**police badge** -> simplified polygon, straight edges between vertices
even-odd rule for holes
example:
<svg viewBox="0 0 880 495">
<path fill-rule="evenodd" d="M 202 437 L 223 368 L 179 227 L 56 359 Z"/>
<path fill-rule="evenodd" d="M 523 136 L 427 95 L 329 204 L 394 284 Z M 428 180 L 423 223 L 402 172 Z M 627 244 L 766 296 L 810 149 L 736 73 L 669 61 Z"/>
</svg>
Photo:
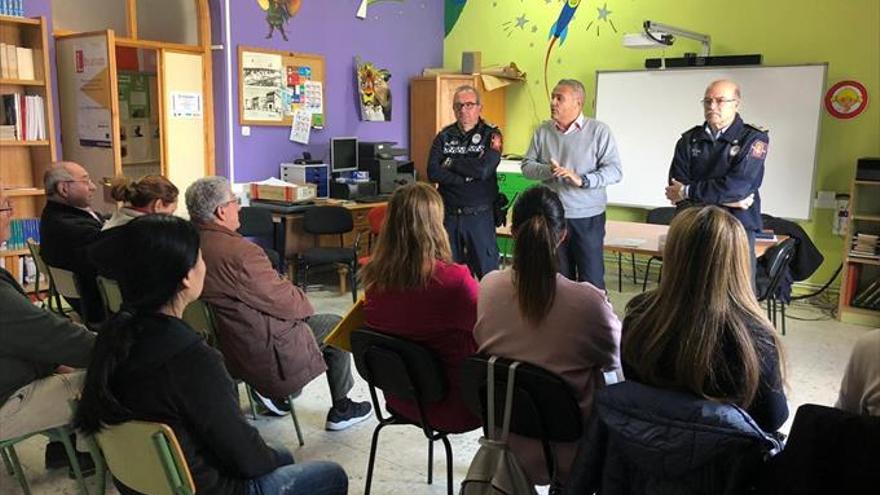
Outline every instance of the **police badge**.
<svg viewBox="0 0 880 495">
<path fill-rule="evenodd" d="M 480 143 L 482 138 L 482 135 L 478 133 L 477 133 L 472 136 L 472 143 L 475 144 L 475 145 Z"/>
<path fill-rule="evenodd" d="M 733 157 L 737 156 L 741 148 L 739 145 L 732 145 L 729 151 L 729 157 Z"/>
</svg>

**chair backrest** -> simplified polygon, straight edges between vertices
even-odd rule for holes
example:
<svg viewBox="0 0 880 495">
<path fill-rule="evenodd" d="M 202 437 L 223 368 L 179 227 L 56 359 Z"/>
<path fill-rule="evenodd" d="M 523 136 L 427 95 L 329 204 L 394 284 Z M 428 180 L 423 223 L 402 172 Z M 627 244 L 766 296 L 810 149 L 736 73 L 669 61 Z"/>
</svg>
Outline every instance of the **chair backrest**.
<svg viewBox="0 0 880 495">
<path fill-rule="evenodd" d="M 68 299 L 72 298 L 77 299 L 81 298 L 79 287 L 74 273 L 68 270 L 50 266 L 47 265 L 48 273 L 50 274 L 53 286 L 58 293 Z"/>
<path fill-rule="evenodd" d="M 123 302 L 121 290 L 117 281 L 98 275 L 97 278 L 97 284 L 106 311 L 108 315 L 113 314 L 118 312 Z"/>
<path fill-rule="evenodd" d="M 766 265 L 768 268 L 768 276 L 769 282 L 765 288 L 758 296 L 758 301 L 763 301 L 773 295 L 779 285 L 785 270 L 788 266 L 793 258 L 796 245 L 796 240 L 793 238 L 788 238 L 778 244 L 767 249 L 762 256 L 766 261 Z"/>
<path fill-rule="evenodd" d="M 771 479 L 774 486 L 763 492 L 784 495 L 838 493 L 842 494 L 875 493 L 880 483 L 880 469 L 877 469 L 880 456 L 880 417 L 856 414 L 825 406 L 804 403 L 796 412 L 785 449 L 771 463 Z"/>
<path fill-rule="evenodd" d="M 303 229 L 306 233 L 318 235 L 343 234 L 352 231 L 354 227 L 352 214 L 347 208 L 339 206 L 322 206 L 311 208 L 305 211 L 303 219 Z"/>
<path fill-rule="evenodd" d="M 352 332 L 351 337 L 352 352 L 356 367 L 359 373 L 370 385 L 402 398 L 419 402 L 423 405 L 441 400 L 446 396 L 446 382 L 442 365 L 434 353 L 425 347 L 402 338 L 387 335 L 368 329 L 357 329 Z"/>
<path fill-rule="evenodd" d="M 49 297 L 57 297 L 54 287 L 51 281 L 51 275 L 40 253 L 40 245 L 32 238 L 28 238 L 26 242 L 30 254 L 34 261 L 37 272 L 35 278 L 35 290 L 37 297 L 40 297 L 40 283 L 41 275 L 45 276 L 49 283 L 48 285 Z"/>
<path fill-rule="evenodd" d="M 239 213 L 240 226 L 238 231 L 241 235 L 247 237 L 255 237 L 272 239 L 274 237 L 275 227 L 271 210 L 263 208 L 251 207 L 242 207 Z"/>
<path fill-rule="evenodd" d="M 153 495 L 182 495 L 195 493 L 195 486 L 188 465 L 174 433 L 166 424 L 139 421 L 131 421 L 107 427 L 95 435 L 110 470 L 114 477 L 127 487 L 138 492 Z"/>
<path fill-rule="evenodd" d="M 660 208 L 655 208 L 648 211 L 647 216 L 646 223 L 661 225 L 669 225 L 676 213 L 676 207 L 658 207 Z"/>
<path fill-rule="evenodd" d="M 570 442 L 578 440 L 583 434 L 583 417 L 575 397 L 569 385 L 558 376 L 540 367 L 527 363 L 520 363 L 516 370 L 510 431 L 520 435 L 555 442 Z M 462 396 L 469 409 L 483 418 L 483 423 L 487 425 L 487 376 L 489 356 L 475 355 L 466 359 L 462 366 Z M 495 398 L 496 424 L 502 424 L 508 369 L 514 361 L 500 357 L 495 364 L 496 397 Z"/>
<path fill-rule="evenodd" d="M 387 207 L 386 205 L 381 205 L 371 209 L 367 214 L 367 218 L 370 229 L 370 234 L 375 236 L 379 234 L 384 224 Z"/>
<path fill-rule="evenodd" d="M 198 332 L 204 335 L 208 344 L 215 348 L 217 343 L 215 323 L 212 310 L 207 303 L 198 299 L 189 304 L 185 309 L 182 318 L 188 325 Z"/>
</svg>

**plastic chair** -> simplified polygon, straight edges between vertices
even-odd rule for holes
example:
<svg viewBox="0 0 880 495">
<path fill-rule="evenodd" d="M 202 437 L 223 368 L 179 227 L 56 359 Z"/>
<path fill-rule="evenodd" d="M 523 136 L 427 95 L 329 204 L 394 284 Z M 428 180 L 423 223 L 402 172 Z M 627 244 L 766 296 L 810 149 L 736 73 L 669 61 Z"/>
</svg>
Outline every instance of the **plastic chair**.
<svg viewBox="0 0 880 495">
<path fill-rule="evenodd" d="M 558 376 L 540 367 L 526 363 L 520 363 L 516 368 L 510 432 L 541 441 L 548 475 L 551 481 L 550 494 L 560 493 L 561 485 L 557 476 L 557 461 L 551 442 L 574 442 L 581 438 L 584 430 L 583 417 L 574 394 L 568 384 Z M 484 430 L 487 423 L 487 393 L 486 386 L 489 356 L 477 355 L 466 359 L 462 366 L 462 396 L 468 408 L 483 418 Z M 515 361 L 500 357 L 495 364 L 496 394 L 495 398 L 496 424 L 502 424 L 508 369 Z"/>
<path fill-rule="evenodd" d="M 646 223 L 660 225 L 669 225 L 676 214 L 676 208 L 672 207 L 663 207 L 650 210 L 647 215 Z M 644 277 L 642 291 L 646 290 L 652 262 L 655 261 L 662 263 L 662 256 L 651 256 L 648 260 Z M 661 266 L 661 271 L 658 275 L 658 284 L 662 275 L 662 265 Z"/>
<path fill-rule="evenodd" d="M 39 299 L 41 274 L 45 276 L 48 282 L 48 296 L 45 302 L 45 307 L 55 313 L 66 316 L 63 303 L 60 295 L 55 288 L 50 272 L 40 253 L 40 244 L 30 237 L 27 241 L 28 248 L 37 268 L 35 291 Z"/>
<path fill-rule="evenodd" d="M 116 281 L 99 275 L 97 278 L 97 283 L 104 307 L 106 313 L 108 317 L 118 312 L 122 305 L 123 299 L 120 287 Z"/>
<path fill-rule="evenodd" d="M 779 299 L 776 293 L 784 274 L 793 258 L 796 245 L 796 240 L 793 238 L 788 238 L 778 244 L 767 249 L 761 257 L 767 259 L 769 282 L 764 290 L 758 294 L 758 302 L 767 302 L 768 320 L 770 318 L 775 328 L 777 325 L 777 311 L 781 311 L 782 335 L 785 335 L 786 326 L 785 321 L 785 302 Z"/>
<path fill-rule="evenodd" d="M 57 295 L 63 296 L 66 300 L 79 300 L 79 308 L 73 308 L 79 315 L 82 321 L 86 321 L 87 317 L 85 310 L 85 304 L 82 298 L 79 283 L 75 274 L 68 270 L 47 265 L 51 285 L 55 290 Z M 68 315 L 63 309 L 58 313 L 66 317 Z M 61 304 L 62 302 L 59 296 L 57 302 L 59 308 L 62 308 Z"/>
<path fill-rule="evenodd" d="M 357 285 L 356 280 L 358 246 L 360 241 L 360 232 L 356 237 L 354 244 L 351 248 L 345 247 L 344 234 L 352 232 L 354 228 L 352 213 L 346 208 L 339 206 L 321 206 L 306 210 L 303 219 L 303 229 L 306 233 L 314 235 L 339 235 L 339 247 L 313 247 L 300 254 L 299 258 L 301 271 L 301 286 L 305 292 L 308 282 L 308 272 L 314 266 L 343 264 L 347 266 L 353 302 L 357 301 Z"/>
<path fill-rule="evenodd" d="M 238 232 L 243 236 L 251 239 L 263 248 L 273 267 L 282 275 L 285 273 L 283 258 L 276 249 L 276 229 L 271 210 L 263 208 L 251 207 L 242 207 L 239 213 L 240 225 Z"/>
<path fill-rule="evenodd" d="M 367 220 L 370 228 L 367 240 L 368 240 L 368 245 L 367 249 L 368 253 L 372 254 L 372 244 L 374 237 L 377 237 L 380 233 L 384 224 L 387 207 L 386 205 L 381 205 L 371 209 L 367 215 Z M 358 258 L 358 265 L 362 267 L 371 260 L 371 255 L 368 255 Z"/>
<path fill-rule="evenodd" d="M 155 495 L 194 495 L 195 486 L 187 463 L 173 430 L 165 424 L 140 421 L 130 421 L 120 424 L 106 427 L 96 434 L 95 438 L 103 453 L 104 458 L 110 471 L 116 479 L 127 487 L 141 493 Z"/>
<path fill-rule="evenodd" d="M 35 435 L 41 434 L 46 436 L 53 441 L 59 441 L 63 444 L 77 481 L 80 493 L 85 495 L 89 494 L 74 446 L 70 439 L 73 431 L 69 425 L 31 433 L 16 438 L 0 441 L 0 451 L 8 472 L 16 478 L 22 489 L 24 495 L 31 495 L 30 488 L 21 466 L 15 449 L 15 445 Z"/>
<path fill-rule="evenodd" d="M 213 312 L 208 304 L 201 300 L 195 300 L 186 307 L 182 318 L 188 325 L 198 332 L 205 336 L 207 343 L 214 348 L 218 348 L 216 328 Z M 292 421 L 293 421 L 298 441 L 300 446 L 304 446 L 304 439 L 295 409 L 293 399 L 293 394 L 288 399 L 290 404 Z M 256 408 L 252 398 L 252 391 L 250 385 L 245 383 L 246 390 L 251 413 L 252 419 L 257 420 Z M 236 380 L 236 384 L 245 382 L 240 380 Z"/>
<path fill-rule="evenodd" d="M 387 335 L 368 329 L 357 329 L 351 333 L 352 352 L 357 371 L 368 384 L 373 406 L 379 422 L 372 435 L 364 495 L 370 494 L 379 434 L 382 428 L 391 425 L 412 425 L 420 427 L 428 441 L 428 485 L 433 482 L 433 443 L 438 440 L 443 442 L 446 454 L 447 476 L 447 494 L 453 494 L 452 461 L 452 449 L 446 432 L 439 431 L 431 426 L 425 413 L 425 405 L 443 400 L 446 396 L 447 388 L 443 367 L 433 352 L 420 345 L 401 338 Z M 419 411 L 418 423 L 402 417 L 389 410 L 387 418 L 383 416 L 376 391 L 377 387 L 384 392 L 416 403 Z"/>
</svg>

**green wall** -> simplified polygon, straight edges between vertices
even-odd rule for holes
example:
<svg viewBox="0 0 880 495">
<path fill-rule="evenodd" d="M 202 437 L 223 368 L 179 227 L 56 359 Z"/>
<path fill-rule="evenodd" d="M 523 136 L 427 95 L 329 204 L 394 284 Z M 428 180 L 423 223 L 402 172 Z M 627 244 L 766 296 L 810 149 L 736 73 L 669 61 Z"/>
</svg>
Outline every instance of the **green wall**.
<svg viewBox="0 0 880 495">
<path fill-rule="evenodd" d="M 589 93 L 585 113 L 592 116 L 592 97 L 595 93 L 595 70 L 642 69 L 645 58 L 664 56 L 663 50 L 634 50 L 621 47 L 622 34 L 639 32 L 645 19 L 711 35 L 713 55 L 761 53 L 767 66 L 828 62 L 828 87 L 839 80 L 854 79 L 865 85 L 869 94 L 869 107 L 855 119 L 838 120 L 823 112 L 816 189 L 848 192 L 857 157 L 880 155 L 880 0 L 807 1 L 783 0 L 773 1 L 743 0 L 736 2 L 697 0 L 612 0 L 598 3 L 582 1 L 569 26 L 567 40 L 551 52 L 547 79 L 552 83 L 563 77 L 582 79 Z M 460 68 L 461 51 L 482 51 L 483 67 L 514 62 L 527 74 L 527 82 L 509 87 L 504 152 L 524 154 L 534 127 L 549 116 L 548 101 L 544 88 L 544 63 L 550 27 L 556 20 L 564 3 L 549 0 L 445 0 L 450 4 L 465 5 L 444 41 L 444 65 L 449 68 Z M 840 262 L 842 252 L 842 238 L 831 233 L 832 210 L 814 210 L 812 221 L 801 223 L 827 258 L 825 263 L 809 282 L 824 283 Z M 666 57 L 679 57 L 685 52 L 697 52 L 700 44 L 679 37 L 674 46 L 664 51 Z M 610 208 L 609 219 L 643 220 L 644 209 Z M 601 20 L 599 9 L 604 6 L 609 13 Z M 748 119 L 747 94 L 742 114 Z M 670 157 L 675 144 L 670 142 Z"/>
</svg>

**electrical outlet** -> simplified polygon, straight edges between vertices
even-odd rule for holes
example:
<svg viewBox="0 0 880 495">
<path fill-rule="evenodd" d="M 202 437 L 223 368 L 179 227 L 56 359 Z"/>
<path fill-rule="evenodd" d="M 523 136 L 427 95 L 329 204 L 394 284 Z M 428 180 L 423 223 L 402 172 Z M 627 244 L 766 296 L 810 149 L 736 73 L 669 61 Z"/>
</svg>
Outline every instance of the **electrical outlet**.
<svg viewBox="0 0 880 495">
<path fill-rule="evenodd" d="M 251 130 L 250 126 L 242 126 L 241 129 L 241 135 L 247 137 L 251 135 Z"/>
</svg>

